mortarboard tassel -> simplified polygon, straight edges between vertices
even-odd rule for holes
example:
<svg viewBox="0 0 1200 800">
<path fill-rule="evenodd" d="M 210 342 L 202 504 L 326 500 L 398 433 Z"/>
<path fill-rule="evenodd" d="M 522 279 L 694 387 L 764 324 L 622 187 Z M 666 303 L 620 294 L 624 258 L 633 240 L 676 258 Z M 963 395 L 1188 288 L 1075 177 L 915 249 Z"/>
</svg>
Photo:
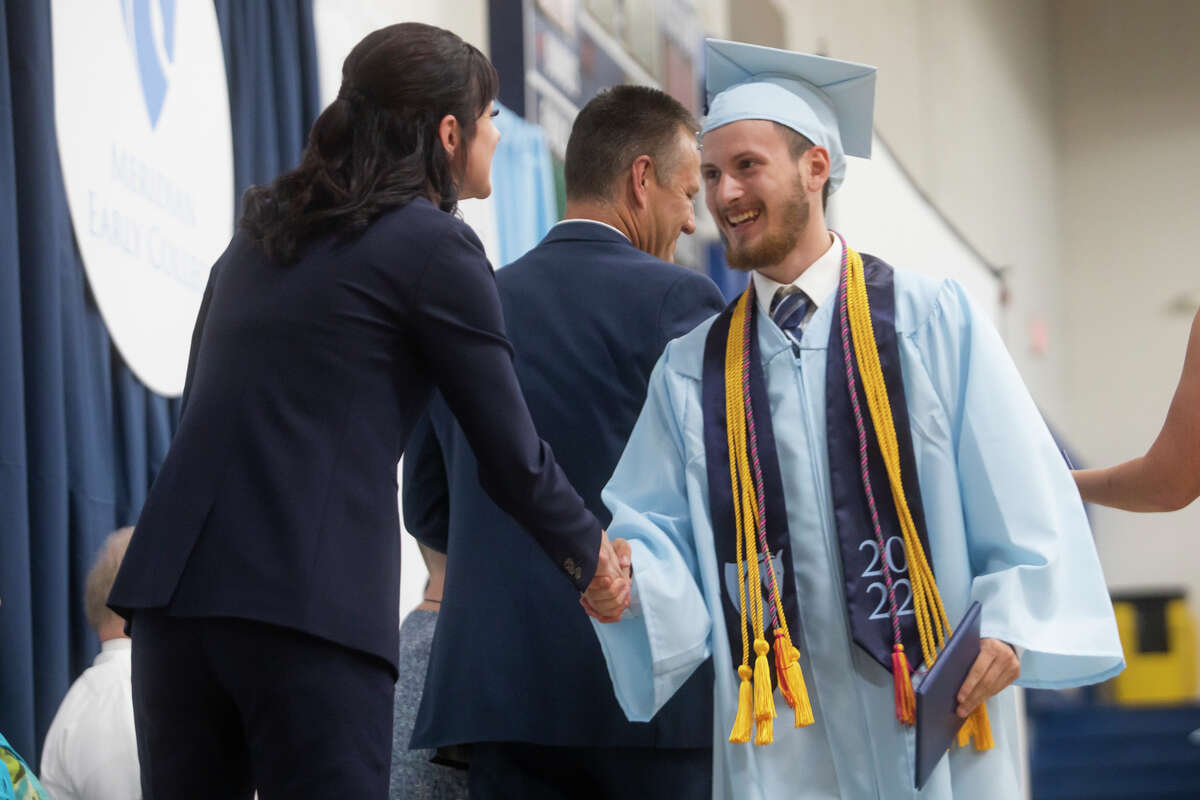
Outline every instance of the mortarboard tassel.
<svg viewBox="0 0 1200 800">
<path fill-rule="evenodd" d="M 895 709 L 897 718 L 902 724 L 910 726 L 915 724 L 915 696 L 908 662 L 902 644 L 895 644 L 892 656 L 892 668 L 894 683 Z"/>
<path fill-rule="evenodd" d="M 746 664 L 738 667 L 738 673 L 741 678 L 736 716 L 729 739 L 730 743 L 746 743 L 750 741 L 752 725 L 752 688 L 750 680 L 752 675 L 751 669 Z"/>
</svg>

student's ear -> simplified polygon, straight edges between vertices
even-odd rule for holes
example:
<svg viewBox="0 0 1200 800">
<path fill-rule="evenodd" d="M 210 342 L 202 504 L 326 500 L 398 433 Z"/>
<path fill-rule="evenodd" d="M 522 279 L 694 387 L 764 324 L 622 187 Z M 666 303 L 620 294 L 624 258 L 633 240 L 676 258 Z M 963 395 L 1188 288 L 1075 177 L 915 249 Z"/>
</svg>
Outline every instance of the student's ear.
<svg viewBox="0 0 1200 800">
<path fill-rule="evenodd" d="M 831 164 L 829 152 L 824 146 L 813 146 L 806 152 L 802 161 L 802 166 L 805 189 L 810 192 L 820 192 L 830 176 Z"/>
</svg>

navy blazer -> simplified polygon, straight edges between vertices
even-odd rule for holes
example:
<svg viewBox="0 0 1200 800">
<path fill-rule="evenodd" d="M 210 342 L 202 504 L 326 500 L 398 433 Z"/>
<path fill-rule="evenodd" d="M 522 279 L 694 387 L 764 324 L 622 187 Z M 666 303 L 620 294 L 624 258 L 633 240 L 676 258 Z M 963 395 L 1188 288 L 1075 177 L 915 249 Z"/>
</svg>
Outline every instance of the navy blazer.
<svg viewBox="0 0 1200 800">
<path fill-rule="evenodd" d="M 629 723 L 618 706 L 599 644 L 575 592 L 560 580 L 514 520 L 490 502 L 477 484 L 475 454 L 447 408 L 435 395 L 428 421 L 418 426 L 404 462 L 403 501 L 406 526 L 421 541 L 448 554 L 445 590 L 412 744 L 422 748 L 482 741 L 514 741 L 563 746 L 658 747 L 712 747 L 712 670 L 707 662 L 650 723 Z M 536 425 L 588 506 L 605 525 L 612 517 L 601 504 L 601 491 L 615 467 L 644 403 L 650 373 L 667 343 L 722 309 L 725 302 L 711 279 L 643 253 L 616 231 L 591 222 L 568 222 L 557 225 L 537 247 L 496 275 L 519 378 Z"/>
<path fill-rule="evenodd" d="M 522 522 L 542 551 L 538 560 L 570 594 L 585 589 L 594 572 L 601 530 L 535 431 L 514 372 L 493 273 L 477 237 L 465 223 L 421 198 L 382 215 L 360 235 L 344 242 L 329 236 L 315 242 L 290 267 L 271 263 L 244 232 L 239 232 L 213 268 L 195 328 L 178 431 L 148 497 L 108 602 L 127 619 L 135 609 L 160 608 L 175 616 L 218 616 L 250 619 L 294 628 L 383 658 L 396 669 L 400 568 L 397 463 L 435 385 L 462 422 L 465 434 L 481 457 L 479 477 L 491 496 Z"/>
</svg>

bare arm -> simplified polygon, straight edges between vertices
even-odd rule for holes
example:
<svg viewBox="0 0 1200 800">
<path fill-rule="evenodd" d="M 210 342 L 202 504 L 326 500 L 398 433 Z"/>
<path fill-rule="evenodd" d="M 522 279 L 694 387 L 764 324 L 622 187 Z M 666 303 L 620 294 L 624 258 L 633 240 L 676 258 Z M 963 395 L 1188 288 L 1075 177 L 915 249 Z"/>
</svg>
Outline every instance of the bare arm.
<svg viewBox="0 0 1200 800">
<path fill-rule="evenodd" d="M 1192 326 L 1181 378 L 1162 429 L 1152 446 L 1145 455 L 1106 469 L 1077 470 L 1073 474 L 1084 501 L 1137 512 L 1179 510 L 1200 496 L 1200 312 Z"/>
</svg>

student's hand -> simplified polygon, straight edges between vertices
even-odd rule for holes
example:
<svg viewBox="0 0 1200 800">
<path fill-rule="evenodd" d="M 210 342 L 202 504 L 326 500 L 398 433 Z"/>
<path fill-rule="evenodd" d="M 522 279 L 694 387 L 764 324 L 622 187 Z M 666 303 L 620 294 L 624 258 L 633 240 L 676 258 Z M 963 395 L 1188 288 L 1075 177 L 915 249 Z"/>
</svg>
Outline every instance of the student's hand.
<svg viewBox="0 0 1200 800">
<path fill-rule="evenodd" d="M 583 607 L 589 615 L 601 622 L 615 622 L 619 620 L 623 611 L 628 607 L 630 598 L 630 550 L 627 542 L 618 539 L 616 543 L 610 543 L 606 533 L 602 533 L 601 544 L 595 576 L 580 600 Z"/>
<path fill-rule="evenodd" d="M 1008 687 L 1020 676 L 1020 661 L 1013 647 L 1007 643 L 993 638 L 982 638 L 981 642 L 980 653 L 959 690 L 957 697 L 958 704 L 957 715 L 964 720 L 981 703 Z"/>
</svg>

